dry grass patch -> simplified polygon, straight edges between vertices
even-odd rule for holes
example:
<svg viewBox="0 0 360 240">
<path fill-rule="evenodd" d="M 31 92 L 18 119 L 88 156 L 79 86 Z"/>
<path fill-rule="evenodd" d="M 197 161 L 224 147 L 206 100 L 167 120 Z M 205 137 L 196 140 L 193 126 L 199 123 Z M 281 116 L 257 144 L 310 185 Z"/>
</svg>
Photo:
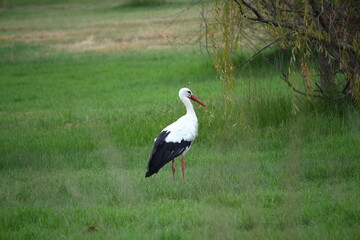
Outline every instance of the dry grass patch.
<svg viewBox="0 0 360 240">
<path fill-rule="evenodd" d="M 193 36 L 199 32 L 201 18 L 199 16 L 199 12 L 197 8 L 183 9 L 179 8 L 169 9 L 145 8 L 140 11 L 142 13 L 141 18 L 135 18 L 130 12 L 113 10 L 115 6 L 109 6 L 109 10 L 104 10 L 103 5 L 92 5 L 92 10 L 84 10 L 84 18 L 79 22 L 79 15 L 68 15 L 69 20 L 59 19 L 62 13 L 57 12 L 57 17 L 52 18 L 52 14 L 45 10 L 39 12 L 37 16 L 30 20 L 36 23 L 47 21 L 51 27 L 44 29 L 40 26 L 35 26 L 32 28 L 26 27 L 25 18 L 12 26 L 7 26 L 6 21 L 0 24 L 0 29 L 5 30 L 0 33 L 0 41 L 7 42 L 21 42 L 54 48 L 63 51 L 107 51 L 131 49 L 166 48 L 175 43 L 176 44 L 192 39 L 194 43 Z M 82 12 L 82 10 L 73 10 L 84 6 L 73 5 L 62 8 L 56 8 L 56 11 L 68 11 L 72 10 Z M 20 8 L 28 12 L 30 8 Z M 89 12 L 94 14 L 93 18 Z M 95 7 L 102 7 L 100 10 Z M 134 12 L 134 14 L 139 14 L 139 12 Z M 85 20 L 89 17 L 89 21 Z M 24 24 L 20 23 L 24 20 Z"/>
</svg>

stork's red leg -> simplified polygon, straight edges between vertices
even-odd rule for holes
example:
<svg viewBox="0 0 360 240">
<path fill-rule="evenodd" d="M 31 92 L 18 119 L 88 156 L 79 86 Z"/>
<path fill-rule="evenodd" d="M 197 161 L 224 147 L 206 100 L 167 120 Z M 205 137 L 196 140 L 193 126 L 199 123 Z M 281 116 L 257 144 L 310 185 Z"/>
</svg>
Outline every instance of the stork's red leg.
<svg viewBox="0 0 360 240">
<path fill-rule="evenodd" d="M 182 175 L 184 181 L 185 179 L 185 165 L 184 156 L 182 156 L 181 165 L 182 171 Z"/>
<path fill-rule="evenodd" d="M 172 161 L 172 167 L 173 179 L 175 182 L 175 173 L 176 167 L 175 169 L 174 158 Z"/>
</svg>

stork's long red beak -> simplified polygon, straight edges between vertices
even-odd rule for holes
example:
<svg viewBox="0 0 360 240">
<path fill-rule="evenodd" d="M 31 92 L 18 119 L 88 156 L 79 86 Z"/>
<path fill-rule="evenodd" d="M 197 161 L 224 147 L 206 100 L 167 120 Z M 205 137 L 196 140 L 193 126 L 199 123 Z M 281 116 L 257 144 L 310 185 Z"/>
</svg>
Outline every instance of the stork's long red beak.
<svg viewBox="0 0 360 240">
<path fill-rule="evenodd" d="M 194 101 L 195 101 L 201 105 L 205 107 L 207 107 L 204 103 L 195 96 L 193 95 L 192 95 L 188 97 L 190 98 L 190 99 Z"/>
</svg>

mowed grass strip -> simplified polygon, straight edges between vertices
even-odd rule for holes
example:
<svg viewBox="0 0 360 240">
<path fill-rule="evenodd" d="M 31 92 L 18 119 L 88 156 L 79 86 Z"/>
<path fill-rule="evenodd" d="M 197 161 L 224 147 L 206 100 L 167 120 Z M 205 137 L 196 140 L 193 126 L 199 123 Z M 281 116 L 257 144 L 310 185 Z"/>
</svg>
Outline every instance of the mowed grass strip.
<svg viewBox="0 0 360 240">
<path fill-rule="evenodd" d="M 92 51 L 107 52 L 132 49 L 169 48 L 174 44 L 181 46 L 184 42 L 188 43 L 195 43 L 196 35 L 199 31 L 200 20 L 199 15 L 199 5 L 187 1 L 180 2 L 169 1 L 153 6 L 149 5 L 133 7 L 130 1 L 123 1 L 119 0 L 94 4 L 94 1 L 84 1 L 84 3 L 68 2 L 62 5 L 51 1 L 44 1 L 39 5 L 22 1 L 14 1 L 8 4 L 4 3 L 1 9 L 0 22 L 0 41 L 5 42 L 22 42 L 44 46 L 61 51 Z"/>
</svg>

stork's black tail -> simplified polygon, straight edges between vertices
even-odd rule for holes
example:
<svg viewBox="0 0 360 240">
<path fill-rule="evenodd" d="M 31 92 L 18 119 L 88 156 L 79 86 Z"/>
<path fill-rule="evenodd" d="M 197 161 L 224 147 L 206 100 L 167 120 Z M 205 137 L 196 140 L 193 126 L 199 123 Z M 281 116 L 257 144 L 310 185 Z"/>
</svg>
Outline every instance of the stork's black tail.
<svg viewBox="0 0 360 240">
<path fill-rule="evenodd" d="M 153 175 L 155 173 L 153 172 L 147 171 L 145 175 L 145 177 L 149 177 Z"/>
</svg>

